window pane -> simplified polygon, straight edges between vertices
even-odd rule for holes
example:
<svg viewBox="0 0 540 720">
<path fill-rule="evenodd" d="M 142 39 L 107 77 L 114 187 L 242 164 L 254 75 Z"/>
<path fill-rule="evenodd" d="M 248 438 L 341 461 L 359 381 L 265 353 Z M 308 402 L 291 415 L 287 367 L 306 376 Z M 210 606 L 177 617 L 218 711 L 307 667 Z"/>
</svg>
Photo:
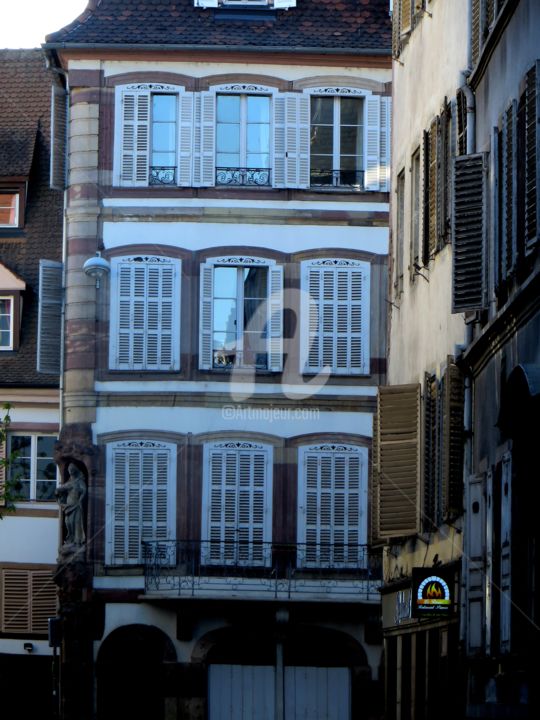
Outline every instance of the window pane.
<svg viewBox="0 0 540 720">
<path fill-rule="evenodd" d="M 236 299 L 237 295 L 237 268 L 231 267 L 216 267 L 214 270 L 214 297 L 221 298 L 232 298 Z"/>
<path fill-rule="evenodd" d="M 261 123 L 270 123 L 270 98 L 261 96 L 247 96 L 247 119 L 248 123 L 258 122 Z"/>
<path fill-rule="evenodd" d="M 266 312 L 266 302 L 262 300 L 255 300 L 252 299 L 244 301 L 244 328 L 252 332 L 262 333 L 265 329 L 267 321 Z"/>
<path fill-rule="evenodd" d="M 341 170 L 352 171 L 356 171 L 360 170 L 360 160 L 358 157 L 350 156 L 341 156 Z"/>
<path fill-rule="evenodd" d="M 52 481 L 38 481 L 36 484 L 36 500 L 41 501 L 53 501 L 55 498 L 56 482 Z"/>
<path fill-rule="evenodd" d="M 260 169 L 270 168 L 270 159 L 269 155 L 252 154 L 248 154 L 246 164 L 246 168 L 262 168 Z"/>
<path fill-rule="evenodd" d="M 10 439 L 10 448 L 11 452 L 17 452 L 18 457 L 30 457 L 31 453 L 31 436 L 24 436 L 12 435 Z"/>
<path fill-rule="evenodd" d="M 214 299 L 213 316 L 213 326 L 216 331 L 226 331 L 235 335 L 236 333 L 236 314 L 237 310 L 236 299 Z"/>
<path fill-rule="evenodd" d="M 341 125 L 351 125 L 360 126 L 362 123 L 362 100 L 358 98 L 340 98 Z"/>
<path fill-rule="evenodd" d="M 234 334 L 220 333 L 214 333 L 213 340 L 213 365 L 216 367 L 229 367 L 234 365 L 236 357 L 236 338 Z"/>
<path fill-rule="evenodd" d="M 7 330 L 7 332 L 10 328 L 10 315 L 8 314 L 1 314 L 1 311 L 0 314 L 0 330 Z"/>
<path fill-rule="evenodd" d="M 269 152 L 270 144 L 270 130 L 269 125 L 249 125 L 247 132 L 247 149 L 248 153 L 258 153 L 260 154 Z"/>
<path fill-rule="evenodd" d="M 174 153 L 176 145 L 176 125 L 173 123 L 154 123 L 152 131 L 152 147 L 154 152 L 166 152 L 170 151 Z"/>
<path fill-rule="evenodd" d="M 267 295 L 267 268 L 244 268 L 243 271 L 244 295 L 245 298 L 259 298 L 266 299 Z"/>
<path fill-rule="evenodd" d="M 217 123 L 239 123 L 240 119 L 240 96 L 236 95 L 217 95 Z"/>
<path fill-rule="evenodd" d="M 341 140 L 341 154 L 360 155 L 362 151 L 362 134 L 359 128 L 350 126 L 342 126 L 340 130 Z"/>
<path fill-rule="evenodd" d="M 312 154 L 327 154 L 332 155 L 333 149 L 333 127 L 316 125 L 311 127 L 311 150 Z"/>
<path fill-rule="evenodd" d="M 224 124 L 217 126 L 217 149 L 218 153 L 239 153 L 240 149 L 240 126 L 237 124 Z"/>
<path fill-rule="evenodd" d="M 39 480 L 56 480 L 56 466 L 53 461 L 49 457 L 49 459 L 37 459 L 36 478 Z"/>
<path fill-rule="evenodd" d="M 9 348 L 11 344 L 10 339 L 10 331 L 0 330 L 0 349 L 1 347 L 5 348 Z"/>
<path fill-rule="evenodd" d="M 174 167 L 176 164 L 176 158 L 175 153 L 153 153 L 152 158 L 152 165 L 156 167 L 162 166 L 167 167 Z"/>
<path fill-rule="evenodd" d="M 176 122 L 176 95 L 152 95 L 152 101 L 153 105 L 152 110 L 152 118 L 154 122 L 165 122 L 169 121 Z"/>
<path fill-rule="evenodd" d="M 13 489 L 16 499 L 23 500 L 30 500 L 30 481 L 26 480 L 26 481 L 17 480 L 14 485 Z"/>
<path fill-rule="evenodd" d="M 328 97 L 313 97 L 311 100 L 311 121 L 312 125 L 317 124 L 326 124 L 333 125 L 333 116 L 334 98 Z"/>
<path fill-rule="evenodd" d="M 41 457 L 53 458 L 54 452 L 54 448 L 56 441 L 56 437 L 50 436 L 38 436 L 37 441 L 37 454 L 38 458 Z"/>
<path fill-rule="evenodd" d="M 12 226 L 17 224 L 17 205 L 18 195 L 15 193 L 0 193 L 0 225 L 10 225 Z"/>
</svg>

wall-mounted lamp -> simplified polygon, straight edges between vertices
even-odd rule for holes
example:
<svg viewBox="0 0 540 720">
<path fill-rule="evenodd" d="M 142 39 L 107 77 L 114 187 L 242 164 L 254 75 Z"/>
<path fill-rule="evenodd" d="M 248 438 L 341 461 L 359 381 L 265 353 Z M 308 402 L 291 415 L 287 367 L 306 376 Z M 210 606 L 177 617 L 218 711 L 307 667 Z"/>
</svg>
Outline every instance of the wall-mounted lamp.
<svg viewBox="0 0 540 720">
<path fill-rule="evenodd" d="M 34 649 L 33 643 L 29 642 L 25 642 L 23 645 L 24 650 L 28 653 L 32 653 Z"/>
<path fill-rule="evenodd" d="M 84 271 L 87 276 L 95 278 L 96 288 L 99 289 L 100 285 L 100 280 L 110 272 L 110 264 L 106 259 L 101 257 L 100 251 L 97 251 L 95 256 L 90 258 L 84 263 L 83 268 Z"/>
</svg>

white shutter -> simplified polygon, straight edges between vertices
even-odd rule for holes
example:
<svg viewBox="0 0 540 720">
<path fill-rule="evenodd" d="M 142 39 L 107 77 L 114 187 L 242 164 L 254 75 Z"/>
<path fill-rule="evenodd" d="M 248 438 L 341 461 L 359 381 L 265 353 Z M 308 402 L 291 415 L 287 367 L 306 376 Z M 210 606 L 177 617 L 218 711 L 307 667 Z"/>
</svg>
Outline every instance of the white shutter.
<svg viewBox="0 0 540 720">
<path fill-rule="evenodd" d="M 366 97 L 365 130 L 365 190 L 376 191 L 380 189 L 380 162 L 381 108 L 381 98 L 377 95 L 372 95 Z"/>
<path fill-rule="evenodd" d="M 302 318 L 303 326 L 303 334 L 307 335 L 308 349 L 304 356 L 308 359 L 304 372 L 318 372 L 327 367 L 335 374 L 368 374 L 370 362 L 369 341 L 370 267 L 368 263 L 356 262 L 351 266 L 346 265 L 347 261 L 334 260 L 335 265 L 307 266 L 307 277 L 304 281 L 306 291 L 310 296 L 308 313 Z"/>
<path fill-rule="evenodd" d="M 285 169 L 287 149 L 286 144 L 286 126 L 285 119 L 287 94 L 282 93 L 274 95 L 273 102 L 273 131 L 274 135 L 273 152 L 273 187 L 282 188 L 286 186 L 286 178 Z"/>
<path fill-rule="evenodd" d="M 356 566 L 363 561 L 361 545 L 367 541 L 367 449 L 344 446 L 336 448 L 329 446 L 324 448 L 301 449 L 299 466 L 303 476 L 299 484 L 298 534 L 299 552 L 298 563 L 304 566 L 317 566 L 321 564 L 341 567 Z"/>
<path fill-rule="evenodd" d="M 304 667 L 286 666 L 284 670 L 284 693 L 285 715 L 286 720 L 351 720 L 351 685 L 349 668 L 339 667 Z"/>
<path fill-rule="evenodd" d="M 297 187 L 299 179 L 298 174 L 298 170 L 299 154 L 300 150 L 299 145 L 299 118 L 298 113 L 299 109 L 298 100 L 298 95 L 294 93 L 288 93 L 285 102 L 285 138 L 286 146 L 285 169 L 285 181 L 287 187 Z"/>
<path fill-rule="evenodd" d="M 178 146 L 179 150 L 178 167 L 178 186 L 189 187 L 192 185 L 192 163 L 193 153 L 194 93 L 189 92 L 179 94 L 179 131 Z"/>
<path fill-rule="evenodd" d="M 199 342 L 199 368 L 205 370 L 210 370 L 213 365 L 212 359 L 213 331 L 213 265 L 209 264 L 201 264 L 200 281 Z"/>
<path fill-rule="evenodd" d="M 180 261 L 161 258 L 148 261 L 123 258 L 112 263 L 115 268 L 113 275 L 113 294 L 114 302 L 111 308 L 111 367 L 128 370 L 178 370 L 180 366 L 179 338 L 180 310 Z"/>
<path fill-rule="evenodd" d="M 212 564 L 258 566 L 269 564 L 271 558 L 265 544 L 269 542 L 270 534 L 271 491 L 269 487 L 269 469 L 271 462 L 269 449 L 263 446 L 246 447 L 246 443 L 229 442 L 205 448 L 205 484 L 203 498 L 204 515 L 202 532 L 203 550 L 201 561 Z"/>
<path fill-rule="evenodd" d="M 267 323 L 268 331 L 268 369 L 274 372 L 281 372 L 283 368 L 283 266 L 269 266 L 269 290 L 270 294 L 267 305 L 268 311 L 268 319 Z"/>
<path fill-rule="evenodd" d="M 215 109 L 216 95 L 211 92 L 202 92 L 195 95 L 195 117 L 194 186 L 215 186 L 215 140 L 216 126 Z"/>
<path fill-rule="evenodd" d="M 381 97 L 380 147 L 380 190 L 387 192 L 390 190 L 390 172 L 391 150 L 391 109 L 392 101 L 391 97 Z"/>
<path fill-rule="evenodd" d="M 120 184 L 126 186 L 147 186 L 149 182 L 150 106 L 150 92 L 146 90 L 137 91 L 125 89 L 122 93 L 121 114 L 121 138 Z"/>
<path fill-rule="evenodd" d="M 483 652 L 484 644 L 485 591 L 484 582 L 485 564 L 484 560 L 486 525 L 486 506 L 485 499 L 484 474 L 469 477 L 465 490 L 466 494 L 465 507 L 466 527 L 467 533 L 464 537 L 465 547 L 464 559 L 465 563 L 466 638 L 468 655 L 472 655 Z"/>
<path fill-rule="evenodd" d="M 108 456 L 110 472 L 107 484 L 107 562 L 111 564 L 139 564 L 143 560 L 141 541 L 164 541 L 174 539 L 175 508 L 176 448 L 172 445 L 147 441 L 131 441 L 112 446 Z M 164 553 L 170 561 L 174 554 Z"/>
<path fill-rule="evenodd" d="M 59 375 L 61 369 L 62 309 L 63 298 L 62 287 L 62 277 L 63 267 L 62 263 L 48 260 L 40 260 L 39 273 L 38 337 L 37 342 L 37 369 L 40 373 Z M 14 318 L 14 322 L 18 322 L 18 318 Z"/>
<path fill-rule="evenodd" d="M 511 620 L 512 600 L 511 574 L 512 550 L 511 546 L 512 528 L 512 459 L 510 453 L 505 453 L 502 464 L 501 481 L 501 540 L 500 555 L 501 572 L 500 583 L 500 649 L 503 654 L 511 651 Z"/>
<path fill-rule="evenodd" d="M 298 104 L 298 188 L 304 189 L 309 188 L 310 182 L 310 97 L 306 95 L 300 95 L 297 100 Z"/>
<path fill-rule="evenodd" d="M 208 672 L 208 717 L 212 720 L 276 720 L 275 705 L 276 700 L 275 679 L 276 669 L 272 666 L 226 665 L 221 664 L 209 665 Z"/>
</svg>

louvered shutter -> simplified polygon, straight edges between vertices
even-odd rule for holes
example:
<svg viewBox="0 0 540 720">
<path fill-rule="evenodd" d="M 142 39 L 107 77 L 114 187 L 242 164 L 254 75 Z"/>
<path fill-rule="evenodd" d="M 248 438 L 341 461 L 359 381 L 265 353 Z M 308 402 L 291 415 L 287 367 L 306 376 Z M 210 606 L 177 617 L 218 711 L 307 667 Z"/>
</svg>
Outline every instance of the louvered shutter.
<svg viewBox="0 0 540 720">
<path fill-rule="evenodd" d="M 310 182 L 310 100 L 309 96 L 303 95 L 299 95 L 297 100 L 298 106 L 298 188 L 305 189 L 309 188 Z"/>
<path fill-rule="evenodd" d="M 391 132 L 391 113 L 392 101 L 391 97 L 380 97 L 381 107 L 380 144 L 380 190 L 388 192 L 390 188 Z"/>
<path fill-rule="evenodd" d="M 517 116 L 517 104 L 515 100 L 506 110 L 503 119 L 502 148 L 502 197 L 502 258 L 502 268 L 503 278 L 507 278 L 514 272 L 516 259 L 516 242 L 517 224 L 516 207 L 517 185 L 517 154 L 516 150 L 517 136 L 516 128 Z"/>
<path fill-rule="evenodd" d="M 61 370 L 62 308 L 63 301 L 62 282 L 63 264 L 58 262 L 40 259 L 39 274 L 38 337 L 37 342 L 37 371 L 46 374 L 59 375 Z"/>
<path fill-rule="evenodd" d="M 484 306 L 485 283 L 486 187 L 485 169 L 486 155 L 482 153 L 459 157 L 454 159 L 453 220 L 453 281 L 452 294 L 453 302 L 452 313 L 480 309 Z"/>
<path fill-rule="evenodd" d="M 53 580 L 52 571 L 49 570 L 45 571 L 31 571 L 30 575 L 31 605 L 31 632 L 44 634 L 48 633 L 48 618 L 56 615 L 56 601 L 57 595 L 56 586 Z"/>
<path fill-rule="evenodd" d="M 511 545 L 512 531 L 512 458 L 510 453 L 506 453 L 503 458 L 501 477 L 501 515 L 500 524 L 501 530 L 500 565 L 501 569 L 500 586 L 500 653 L 509 653 L 511 648 L 512 585 L 512 549 Z"/>
<path fill-rule="evenodd" d="M 50 175 L 49 184 L 52 189 L 64 191 L 67 181 L 67 160 L 68 156 L 67 145 L 68 107 L 68 95 L 65 89 L 54 84 L 51 89 L 51 115 L 50 162 Z"/>
<path fill-rule="evenodd" d="M 342 266 L 337 259 L 335 266 L 306 266 L 304 283 L 308 296 L 303 314 L 303 332 L 307 338 L 307 347 L 303 354 L 306 360 L 305 373 L 315 373 L 327 368 L 334 374 L 368 374 L 370 369 L 369 332 L 370 267 L 368 263 L 359 263 L 352 267 Z"/>
<path fill-rule="evenodd" d="M 491 26 L 495 18 L 495 4 L 496 0 L 485 0 L 485 11 L 486 23 L 487 27 Z"/>
<path fill-rule="evenodd" d="M 439 143 L 439 118 L 437 117 L 432 122 L 429 131 L 429 152 L 428 185 L 429 200 L 428 209 L 428 224 L 429 242 L 428 246 L 429 258 L 432 258 L 435 253 L 437 248 L 438 228 L 438 185 L 439 163 L 438 151 Z"/>
<path fill-rule="evenodd" d="M 267 303 L 268 313 L 268 369 L 274 372 L 281 372 L 283 368 L 283 266 L 269 266 L 269 286 L 270 296 Z"/>
<path fill-rule="evenodd" d="M 2 614 L 0 628 L 3 633 L 24 634 L 33 633 L 46 635 L 48 628 L 48 618 L 56 614 L 56 587 L 53 581 L 51 570 L 31 570 L 10 568 L 2 570 L 0 584 L 2 589 L 1 602 Z"/>
<path fill-rule="evenodd" d="M 112 308 L 111 337 L 111 367 L 124 370 L 178 370 L 180 366 L 179 362 L 180 284 L 180 261 L 168 262 L 160 259 L 156 262 L 149 262 L 124 259 L 115 264 L 115 271 L 113 281 L 115 304 Z"/>
<path fill-rule="evenodd" d="M 299 93 L 277 94 L 274 98 L 274 187 L 309 188 L 310 117 L 310 97 Z"/>
<path fill-rule="evenodd" d="M 535 65 L 530 69 L 526 76 L 525 99 L 525 233 L 526 252 L 530 252 L 536 246 L 540 239 L 540 104 L 540 60 L 537 60 Z"/>
<path fill-rule="evenodd" d="M 438 418 L 437 407 L 438 385 L 436 376 L 426 372 L 424 380 L 424 437 L 423 458 L 424 462 L 423 485 L 423 520 L 422 525 L 425 531 L 432 531 L 438 524 L 437 511 L 438 501 L 438 479 L 437 475 L 438 459 Z"/>
<path fill-rule="evenodd" d="M 426 267 L 429 263 L 430 256 L 429 247 L 429 241 L 430 225 L 429 221 L 430 213 L 430 187 L 429 182 L 430 174 L 429 170 L 430 164 L 430 134 L 427 130 L 423 132 L 422 155 L 422 245 L 422 264 Z"/>
<path fill-rule="evenodd" d="M 286 141 L 286 101 L 287 95 L 283 93 L 279 93 L 274 96 L 273 103 L 273 131 L 274 135 L 273 152 L 273 185 L 277 188 L 282 188 L 286 187 L 286 169 L 285 171 L 287 150 Z"/>
<path fill-rule="evenodd" d="M 363 448 L 328 448 L 320 449 L 302 449 L 299 464 L 303 476 L 299 479 L 298 534 L 298 565 L 308 567 L 328 566 L 333 567 L 357 567 L 364 560 L 361 547 L 367 540 L 367 450 Z"/>
<path fill-rule="evenodd" d="M 366 97 L 366 111 L 365 116 L 366 120 L 365 135 L 365 189 L 371 191 L 376 191 L 380 189 L 380 150 L 381 128 L 381 97 L 377 95 L 372 95 Z"/>
<path fill-rule="evenodd" d="M 200 274 L 200 287 L 199 334 L 199 368 L 205 370 L 210 370 L 213 365 L 212 359 L 213 333 L 213 265 L 209 264 L 202 264 Z"/>
<path fill-rule="evenodd" d="M 194 93 L 190 92 L 180 93 L 179 100 L 179 133 L 178 146 L 179 150 L 178 169 L 178 186 L 190 187 L 193 183 L 192 176 L 193 143 L 194 129 Z"/>
<path fill-rule="evenodd" d="M 419 451 L 420 385 L 379 387 L 377 418 L 378 427 L 377 431 L 378 443 L 375 451 L 378 470 L 377 485 L 377 501 L 379 535 L 381 539 L 414 534 L 418 531 L 419 471 L 420 456 Z"/>
<path fill-rule="evenodd" d="M 268 447 L 243 447 L 245 443 L 227 443 L 222 446 L 205 447 L 205 484 L 203 502 L 203 542 L 201 562 L 207 564 L 255 566 L 268 565 L 272 557 L 266 546 L 270 539 L 271 497 L 269 470 L 271 466 Z"/>
<path fill-rule="evenodd" d="M 400 32 L 402 35 L 407 33 L 411 31 L 412 27 L 412 0 L 400 0 L 401 7 L 400 14 Z"/>
<path fill-rule="evenodd" d="M 463 509 L 463 446 L 464 440 L 463 427 L 464 399 L 464 380 L 461 371 L 450 356 L 443 380 L 443 460 L 442 464 L 443 512 L 445 518 L 453 518 L 461 514 Z"/>
<path fill-rule="evenodd" d="M 399 57 L 401 46 L 400 40 L 401 18 L 401 0 L 394 0 L 392 12 L 392 54 L 394 58 Z"/>
<path fill-rule="evenodd" d="M 470 476 L 466 485 L 466 500 L 465 504 L 466 534 L 464 534 L 465 592 L 467 630 L 465 634 L 467 646 L 467 655 L 481 654 L 484 649 L 485 635 L 484 631 L 485 617 L 485 562 L 484 558 L 486 525 L 485 475 Z"/>
<path fill-rule="evenodd" d="M 6 496 L 5 498 L 6 486 L 5 482 L 6 480 L 6 472 L 7 468 L 6 463 L 6 444 L 5 439 L 0 438 L 0 508 L 6 506 Z"/>
<path fill-rule="evenodd" d="M 479 58 L 481 45 L 481 33 L 482 29 L 481 14 L 481 6 L 482 0 L 472 0 L 471 29 L 471 42 L 472 60 L 473 66 L 477 64 Z"/>
<path fill-rule="evenodd" d="M 215 109 L 216 99 L 215 93 L 208 92 L 195 93 L 195 121 L 194 186 L 215 186 L 215 145 L 216 123 Z"/>
<path fill-rule="evenodd" d="M 121 109 L 121 125 L 122 129 L 120 175 L 120 184 L 126 186 L 147 186 L 149 182 L 149 156 L 150 134 L 150 92 L 146 90 L 124 90 L 122 94 Z"/>
<path fill-rule="evenodd" d="M 446 195 L 447 185 L 446 181 L 447 143 L 447 134 L 448 130 L 446 112 L 446 101 L 438 119 L 437 128 L 437 166 L 436 219 L 437 224 L 436 233 L 437 240 L 435 241 L 439 250 L 444 244 L 446 233 Z"/>
<path fill-rule="evenodd" d="M 142 562 L 142 550 L 141 541 L 165 541 L 174 538 L 175 479 L 176 473 L 176 452 L 172 445 L 135 441 L 113 447 L 110 456 L 110 466 L 111 481 L 107 486 L 108 502 L 108 522 L 107 561 L 111 564 L 138 564 Z M 171 553 L 162 553 L 170 559 Z"/>
<path fill-rule="evenodd" d="M 465 93 L 462 89 L 459 89 L 456 96 L 456 114 L 457 136 L 457 141 L 456 154 L 459 156 L 467 154 L 467 99 Z"/>
</svg>

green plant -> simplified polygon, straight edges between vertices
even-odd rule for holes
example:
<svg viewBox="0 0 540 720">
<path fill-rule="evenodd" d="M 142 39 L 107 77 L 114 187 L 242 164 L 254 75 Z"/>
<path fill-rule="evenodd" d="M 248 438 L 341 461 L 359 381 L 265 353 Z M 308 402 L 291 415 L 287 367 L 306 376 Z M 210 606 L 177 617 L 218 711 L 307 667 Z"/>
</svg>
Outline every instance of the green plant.
<svg viewBox="0 0 540 720">
<path fill-rule="evenodd" d="M 7 436 L 9 427 L 11 422 L 10 411 L 11 407 L 9 403 L 5 403 L 2 407 L 2 414 L 0 417 L 0 520 L 5 512 L 13 512 L 15 508 L 14 503 L 17 498 L 14 481 L 10 476 L 10 467 L 16 457 L 16 452 L 7 453 Z"/>
</svg>

